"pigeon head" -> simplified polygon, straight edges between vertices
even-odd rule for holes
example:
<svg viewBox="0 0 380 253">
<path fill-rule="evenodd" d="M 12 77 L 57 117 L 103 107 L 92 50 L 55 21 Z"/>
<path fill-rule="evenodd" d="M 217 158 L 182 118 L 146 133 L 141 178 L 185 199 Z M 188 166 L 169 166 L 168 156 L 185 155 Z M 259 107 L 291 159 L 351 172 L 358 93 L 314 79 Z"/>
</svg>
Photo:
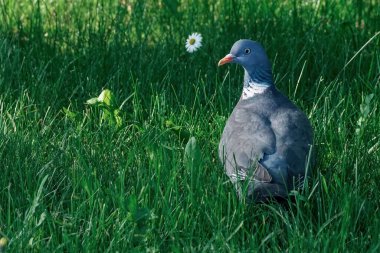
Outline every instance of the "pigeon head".
<svg viewBox="0 0 380 253">
<path fill-rule="evenodd" d="M 256 83 L 269 85 L 273 85 L 272 70 L 271 64 L 268 58 L 264 49 L 260 43 L 251 40 L 243 39 L 234 43 L 229 53 L 223 58 L 219 61 L 218 66 L 223 65 L 227 63 L 236 63 L 241 65 L 245 70 L 245 82 L 249 82 L 252 81 Z"/>
</svg>

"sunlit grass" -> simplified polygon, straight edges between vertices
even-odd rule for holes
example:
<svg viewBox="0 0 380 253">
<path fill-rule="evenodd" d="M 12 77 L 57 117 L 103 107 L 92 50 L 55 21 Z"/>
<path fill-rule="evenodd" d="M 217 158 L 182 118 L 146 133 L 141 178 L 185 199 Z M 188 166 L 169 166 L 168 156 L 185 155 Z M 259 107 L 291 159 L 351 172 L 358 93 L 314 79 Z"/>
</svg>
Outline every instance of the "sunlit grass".
<svg viewBox="0 0 380 253">
<path fill-rule="evenodd" d="M 380 245 L 379 187 L 380 177 L 380 124 L 379 105 L 380 67 L 379 4 L 359 1 L 182 1 L 166 0 L 162 1 L 36 1 L 0 1 L 0 240 L 6 243 L 6 252 L 139 252 L 150 251 L 173 252 L 378 252 Z M 296 192 L 289 208 L 276 204 L 246 206 L 239 202 L 217 157 L 217 147 L 224 124 L 240 95 L 243 71 L 234 65 L 218 70 L 217 63 L 230 49 L 233 42 L 243 37 L 261 41 L 272 60 L 277 87 L 306 112 L 313 125 L 318 157 L 312 180 L 303 192 Z M 187 36 L 195 31 L 203 34 L 202 47 L 192 54 L 186 53 L 185 44 Z M 105 90 L 112 91 L 112 102 L 100 101 L 98 96 Z"/>
</svg>

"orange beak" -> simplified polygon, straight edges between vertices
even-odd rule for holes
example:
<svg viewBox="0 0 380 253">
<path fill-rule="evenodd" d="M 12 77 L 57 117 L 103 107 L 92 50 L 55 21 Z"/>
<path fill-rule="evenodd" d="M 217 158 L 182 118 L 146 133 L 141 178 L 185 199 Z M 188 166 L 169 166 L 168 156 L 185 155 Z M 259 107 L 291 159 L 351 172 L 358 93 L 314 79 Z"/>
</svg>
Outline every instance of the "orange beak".
<svg viewBox="0 0 380 253">
<path fill-rule="evenodd" d="M 231 54 L 228 54 L 218 62 L 218 66 L 220 66 L 230 62 L 232 62 L 235 57 L 235 56 Z"/>
</svg>

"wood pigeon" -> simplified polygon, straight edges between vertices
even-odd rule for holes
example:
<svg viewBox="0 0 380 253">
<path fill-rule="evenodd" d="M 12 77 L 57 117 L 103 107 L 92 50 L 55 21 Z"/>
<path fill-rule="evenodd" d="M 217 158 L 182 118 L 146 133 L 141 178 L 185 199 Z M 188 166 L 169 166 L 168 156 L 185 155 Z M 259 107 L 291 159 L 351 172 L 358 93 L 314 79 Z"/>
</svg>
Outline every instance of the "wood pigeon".
<svg viewBox="0 0 380 253">
<path fill-rule="evenodd" d="M 218 66 L 228 63 L 238 63 L 244 68 L 244 81 L 242 95 L 226 123 L 219 145 L 219 156 L 224 166 L 226 173 L 235 187 L 240 198 L 244 198 L 249 202 L 259 202 L 266 201 L 273 197 L 282 199 L 287 197 L 290 191 L 302 187 L 305 177 L 310 173 L 309 164 L 313 139 L 312 127 L 306 115 L 299 109 L 285 96 L 276 89 L 273 81 L 271 64 L 262 46 L 257 42 L 245 39 L 235 42 L 229 54 L 219 61 Z"/>
</svg>

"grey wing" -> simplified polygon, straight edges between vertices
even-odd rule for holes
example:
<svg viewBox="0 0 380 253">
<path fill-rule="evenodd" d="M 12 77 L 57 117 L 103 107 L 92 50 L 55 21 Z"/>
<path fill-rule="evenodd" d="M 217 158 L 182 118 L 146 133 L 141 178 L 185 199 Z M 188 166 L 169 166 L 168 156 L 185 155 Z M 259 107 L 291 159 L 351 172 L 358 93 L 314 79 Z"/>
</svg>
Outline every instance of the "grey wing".
<svg viewBox="0 0 380 253">
<path fill-rule="evenodd" d="M 305 169 L 311 146 L 313 143 L 313 137 L 312 128 L 309 121 L 304 113 L 296 108 L 283 108 L 278 110 L 271 116 L 270 120 L 272 124 L 272 128 L 276 136 L 277 141 L 276 146 L 276 155 L 283 157 L 287 163 L 288 169 L 288 175 L 290 180 L 294 176 L 305 176 Z"/>
<path fill-rule="evenodd" d="M 226 173 L 230 178 L 232 182 L 236 182 L 239 180 L 243 180 L 248 176 L 253 175 L 258 160 L 261 159 L 264 154 L 271 154 L 275 152 L 276 146 L 276 140 L 275 135 L 271 128 L 270 121 L 266 118 L 244 108 L 236 107 L 226 124 L 219 146 L 219 156 L 225 167 Z"/>
</svg>

